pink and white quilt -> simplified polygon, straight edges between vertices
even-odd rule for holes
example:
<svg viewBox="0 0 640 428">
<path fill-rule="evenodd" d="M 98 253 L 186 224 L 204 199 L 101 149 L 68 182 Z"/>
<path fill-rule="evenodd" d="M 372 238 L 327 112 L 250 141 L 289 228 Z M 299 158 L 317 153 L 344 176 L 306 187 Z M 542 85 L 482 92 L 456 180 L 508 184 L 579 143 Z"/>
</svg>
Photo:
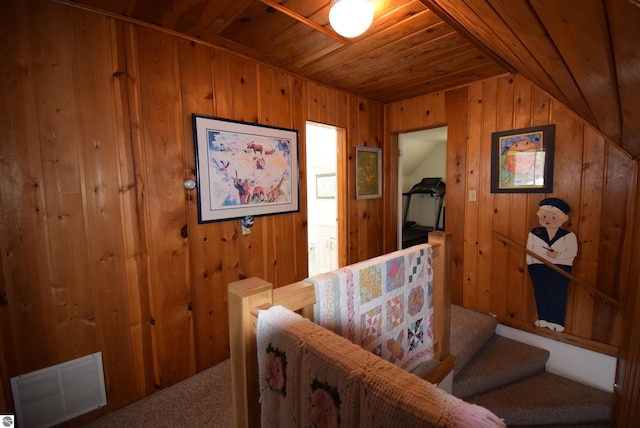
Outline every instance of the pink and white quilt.
<svg viewBox="0 0 640 428">
<path fill-rule="evenodd" d="M 432 289 L 433 274 L 432 267 L 432 248 L 428 243 L 416 246 L 377 257 L 330 272 L 312 277 L 307 280 L 315 285 L 316 301 L 314 308 L 314 322 L 348 339 L 355 344 L 408 371 L 414 370 L 419 364 L 434 357 L 432 324 L 433 312 Z"/>
</svg>

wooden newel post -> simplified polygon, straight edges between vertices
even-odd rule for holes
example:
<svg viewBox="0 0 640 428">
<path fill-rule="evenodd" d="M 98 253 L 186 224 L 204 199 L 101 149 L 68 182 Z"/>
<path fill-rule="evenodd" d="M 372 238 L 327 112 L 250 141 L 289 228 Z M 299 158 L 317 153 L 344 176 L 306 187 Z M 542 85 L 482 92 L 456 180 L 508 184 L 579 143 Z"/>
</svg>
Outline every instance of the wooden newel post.
<svg viewBox="0 0 640 428">
<path fill-rule="evenodd" d="M 233 409 L 236 428 L 251 428 L 260 426 L 260 416 L 258 374 L 255 334 L 255 318 L 251 312 L 251 308 L 273 303 L 273 284 L 259 278 L 254 277 L 228 284 L 229 325 L 231 364 Z"/>
<path fill-rule="evenodd" d="M 451 234 L 442 232 L 429 232 L 429 243 L 433 245 L 433 296 L 434 310 L 440 313 L 434 313 L 433 332 L 435 337 L 441 338 L 440 342 L 435 344 L 434 357 L 442 361 L 449 356 L 450 348 L 450 326 L 444 324 L 446 319 L 447 324 L 450 317 L 450 266 L 447 265 L 450 259 L 451 243 Z"/>
</svg>

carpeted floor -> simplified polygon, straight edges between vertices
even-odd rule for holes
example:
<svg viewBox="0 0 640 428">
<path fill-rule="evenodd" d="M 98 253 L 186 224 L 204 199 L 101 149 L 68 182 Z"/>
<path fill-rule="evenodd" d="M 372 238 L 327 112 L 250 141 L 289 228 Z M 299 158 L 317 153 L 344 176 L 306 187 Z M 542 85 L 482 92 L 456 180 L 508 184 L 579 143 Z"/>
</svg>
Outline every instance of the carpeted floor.
<svg viewBox="0 0 640 428">
<path fill-rule="evenodd" d="M 83 428 L 147 428 L 202 427 L 229 428 L 233 426 L 230 361 L 226 360 L 179 383 L 88 424 Z M 609 394 L 563 379 L 545 372 L 540 373 L 510 387 L 503 387 L 468 399 L 492 410 L 514 426 L 525 427 L 547 423 L 567 423 L 566 427 L 595 428 L 608 427 L 607 423 L 595 423 L 577 424 L 576 421 L 605 421 L 610 413 L 610 407 L 601 410 Z M 480 346 L 466 344 L 468 339 L 487 341 L 479 330 L 482 323 L 472 311 L 464 310 L 470 313 L 471 321 L 459 328 L 452 325 L 452 352 L 469 361 L 474 355 L 465 356 L 465 347 L 474 348 L 476 353 Z M 488 354 L 490 362 L 499 366 L 501 373 L 508 371 L 507 359 L 525 360 L 523 354 L 531 351 L 514 351 L 511 347 L 508 351 L 500 348 L 498 355 Z M 452 309 L 452 324 L 459 325 L 462 312 Z M 491 322 L 486 327 L 492 335 L 495 328 L 495 319 L 487 316 Z M 474 367 L 469 363 L 469 367 L 457 366 L 461 374 Z M 491 374 L 495 371 L 484 367 L 482 372 Z M 525 397 L 530 404 L 524 408 L 522 402 Z M 557 427 L 561 425 L 545 425 L 539 428 Z M 540 414 L 539 418 L 532 417 Z M 573 415 L 577 417 L 567 419 Z"/>
<path fill-rule="evenodd" d="M 142 428 L 151 427 L 155 428 L 200 427 L 229 428 L 233 426 L 230 363 L 228 359 L 215 366 L 201 372 L 190 378 L 85 425 L 85 428 L 106 428 L 131 427 Z"/>
</svg>

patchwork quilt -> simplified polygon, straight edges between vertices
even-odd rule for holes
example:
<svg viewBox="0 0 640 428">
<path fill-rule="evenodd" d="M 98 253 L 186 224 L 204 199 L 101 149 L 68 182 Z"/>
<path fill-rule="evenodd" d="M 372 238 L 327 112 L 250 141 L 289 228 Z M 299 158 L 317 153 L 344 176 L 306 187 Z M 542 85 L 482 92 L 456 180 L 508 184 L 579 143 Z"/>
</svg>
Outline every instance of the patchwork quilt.
<svg viewBox="0 0 640 428">
<path fill-rule="evenodd" d="M 433 340 L 432 323 L 433 311 L 432 288 L 433 275 L 432 266 L 432 247 L 428 244 L 423 244 L 371 259 L 307 279 L 315 285 L 316 301 L 314 309 L 314 322 L 348 339 L 355 344 L 410 372 L 422 362 L 433 359 Z"/>
</svg>

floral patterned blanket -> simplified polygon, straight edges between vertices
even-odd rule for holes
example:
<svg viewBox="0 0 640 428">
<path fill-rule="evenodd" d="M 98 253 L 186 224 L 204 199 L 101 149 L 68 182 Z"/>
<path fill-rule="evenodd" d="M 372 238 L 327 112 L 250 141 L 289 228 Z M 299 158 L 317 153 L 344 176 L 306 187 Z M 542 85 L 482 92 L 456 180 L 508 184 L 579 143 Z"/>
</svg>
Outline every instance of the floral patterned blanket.
<svg viewBox="0 0 640 428">
<path fill-rule="evenodd" d="M 314 322 L 348 339 L 353 343 L 410 372 L 420 364 L 433 358 L 433 342 L 432 321 L 433 313 L 432 290 L 432 247 L 428 244 L 423 244 L 387 254 L 307 279 L 315 285 L 316 301 L 314 308 Z"/>
<path fill-rule="evenodd" d="M 464 402 L 416 376 L 366 351 L 342 337 L 281 306 L 259 311 L 256 329 L 258 369 L 262 427 L 294 428 L 303 427 L 329 428 L 350 427 L 356 428 L 389 427 L 495 428 L 505 426 L 500 419 L 486 409 Z"/>
</svg>

